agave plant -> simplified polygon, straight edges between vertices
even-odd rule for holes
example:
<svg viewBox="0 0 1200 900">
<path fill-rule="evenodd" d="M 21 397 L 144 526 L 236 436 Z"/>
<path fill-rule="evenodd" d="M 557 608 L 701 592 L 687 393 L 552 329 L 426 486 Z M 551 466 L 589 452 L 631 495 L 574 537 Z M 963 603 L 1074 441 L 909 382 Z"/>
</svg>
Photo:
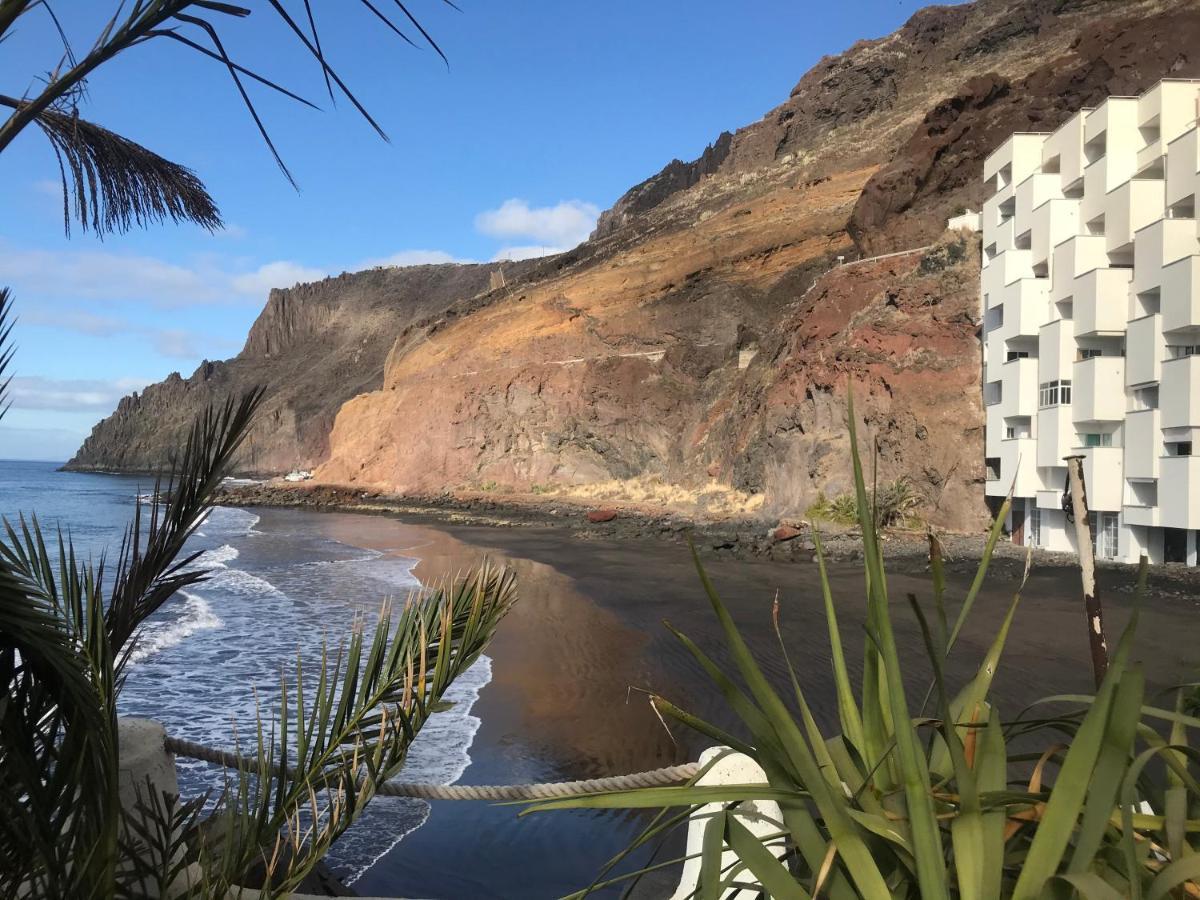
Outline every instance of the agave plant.
<svg viewBox="0 0 1200 900">
<path fill-rule="evenodd" d="M 237 773 L 214 805 L 203 797 L 184 802 L 146 791 L 135 809 L 123 808 L 118 798 L 118 703 L 126 667 L 143 622 L 186 586 L 206 578 L 184 544 L 208 511 L 262 397 L 258 390 L 206 412 L 194 426 L 173 473 L 137 508 L 114 566 L 81 560 L 62 531 L 48 541 L 35 518 L 8 524 L 0 546 L 0 776 L 0 897 L 140 897 L 153 885 L 152 896 L 220 896 L 254 871 L 269 896 L 294 890 L 375 795 L 380 785 L 401 770 L 412 742 L 430 716 L 443 709 L 446 690 L 477 659 L 515 597 L 512 574 L 485 566 L 451 583 L 411 597 L 397 612 L 385 602 L 371 632 L 361 620 L 337 652 L 325 650 L 310 671 L 298 657 L 293 680 L 282 682 L 275 723 L 251 722 L 254 753 L 233 759 Z M 8 296 L 0 290 L 0 379 L 8 362 Z"/>
<path fill-rule="evenodd" d="M 817 550 L 841 733 L 823 733 L 789 659 L 791 703 L 768 681 L 696 557 L 701 583 L 721 626 L 737 674 L 724 671 L 710 655 L 676 630 L 675 635 L 703 668 L 743 726 L 740 734 L 727 733 L 656 695 L 650 698 L 657 712 L 757 761 L 769 784 L 686 786 L 618 792 L 536 804 L 526 812 L 566 808 L 663 808 L 633 846 L 642 846 L 703 814 L 704 833 L 696 898 L 731 897 L 736 887 L 776 898 L 1034 898 L 1038 897 L 1137 898 L 1200 896 L 1200 792 L 1188 730 L 1200 726 L 1181 694 L 1174 710 L 1145 705 L 1143 671 L 1129 660 L 1137 611 L 1114 651 L 1107 673 L 1095 696 L 1054 696 L 1005 722 L 989 694 L 1019 602 L 1019 590 L 974 676 L 959 685 L 948 684 L 945 663 L 979 594 L 1007 509 L 998 515 L 976 575 L 951 624 L 938 543 L 932 541 L 930 611 L 910 597 L 933 676 L 925 704 L 909 693 L 893 630 L 884 562 L 853 429 L 850 434 L 868 602 L 862 683 L 851 680 L 819 540 Z M 782 816 L 766 836 L 752 835 L 743 805 L 752 800 L 778 802 Z M 610 877 L 633 847 L 612 861 L 582 895 L 644 872 Z M 1033 714 L 1052 701 L 1063 712 Z M 704 804 L 721 804 L 717 812 L 697 813 Z M 1138 597 L 1146 585 L 1143 563 Z M 782 840 L 785 853 L 770 852 Z"/>
</svg>

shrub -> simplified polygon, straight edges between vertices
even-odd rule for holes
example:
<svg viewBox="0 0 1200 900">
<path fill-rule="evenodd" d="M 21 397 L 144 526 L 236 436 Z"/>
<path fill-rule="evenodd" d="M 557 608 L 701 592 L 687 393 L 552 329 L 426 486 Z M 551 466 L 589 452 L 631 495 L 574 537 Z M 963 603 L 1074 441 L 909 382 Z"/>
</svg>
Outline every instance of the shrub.
<svg viewBox="0 0 1200 900">
<path fill-rule="evenodd" d="M 874 513 L 873 518 L 877 529 L 912 524 L 921 499 L 909 479 L 901 477 L 880 487 L 875 491 L 868 492 L 869 501 L 868 506 Z M 855 493 L 845 493 L 831 499 L 822 494 L 807 511 L 808 518 L 850 526 L 859 523 L 858 500 Z"/>
<path fill-rule="evenodd" d="M 818 537 L 817 549 L 841 733 L 822 734 L 780 637 L 789 683 L 790 704 L 766 678 L 696 557 L 696 566 L 737 674 L 725 671 L 709 654 L 676 630 L 675 635 L 701 666 L 742 724 L 738 734 L 729 733 L 652 694 L 654 710 L 754 759 L 766 773 L 769 785 L 681 786 L 610 793 L 536 804 L 534 810 L 565 808 L 663 808 L 634 847 L 688 824 L 688 816 L 707 803 L 725 806 L 706 818 L 697 897 L 716 898 L 750 875 L 775 898 L 984 898 L 1196 896 L 1200 862 L 1195 835 L 1200 829 L 1200 790 L 1186 733 L 1200 721 L 1187 713 L 1195 697 L 1181 691 L 1174 710 L 1143 705 L 1144 677 L 1129 658 L 1137 607 L 1095 695 L 1046 698 L 1071 707 L 1064 713 L 1026 713 L 1006 722 L 988 697 L 1020 599 L 1019 590 L 974 676 L 959 686 L 947 684 L 944 666 L 977 597 L 1001 529 L 993 526 L 978 573 L 952 621 L 948 616 L 940 553 L 931 546 L 931 603 L 908 598 L 924 638 L 932 679 L 926 697 L 934 702 L 932 719 L 912 689 L 895 641 L 879 536 L 851 432 L 858 523 L 862 528 L 868 608 L 861 684 L 852 681 Z M 757 839 L 743 823 L 742 802 L 773 799 L 783 809 L 774 834 Z M 608 877 L 624 854 L 610 864 L 587 891 L 641 874 Z M 787 850 L 779 860 L 765 846 L 781 841 Z"/>
</svg>

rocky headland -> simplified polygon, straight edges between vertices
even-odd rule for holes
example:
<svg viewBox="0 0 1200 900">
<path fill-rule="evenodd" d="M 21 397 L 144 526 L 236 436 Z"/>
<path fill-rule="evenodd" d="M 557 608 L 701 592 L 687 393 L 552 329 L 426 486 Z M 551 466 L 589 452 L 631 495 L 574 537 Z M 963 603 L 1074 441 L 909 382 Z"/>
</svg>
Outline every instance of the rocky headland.
<svg viewBox="0 0 1200 900">
<path fill-rule="evenodd" d="M 1013 130 L 1051 130 L 1077 108 L 1111 94 L 1131 94 L 1164 77 L 1200 77 L 1200 8 L 1187 0 L 980 0 L 922 10 L 892 36 L 861 42 L 814 65 L 779 106 L 751 125 L 720 135 L 694 162 L 675 161 L 628 192 L 602 215 L 590 240 L 565 254 L 522 263 L 380 269 L 274 291 L 239 356 L 131 395 L 93 431 L 69 467 L 129 470 L 165 466 L 187 422 L 206 404 L 260 383 L 268 385 L 268 404 L 238 463 L 242 472 L 265 475 L 312 468 L 323 489 L 392 496 L 527 496 L 530 502 L 592 510 L 613 506 L 721 522 L 794 523 L 818 497 L 849 489 L 846 392 L 856 393 L 859 432 L 876 453 L 880 481 L 905 479 L 919 499 L 921 518 L 945 530 L 973 531 L 985 522 L 977 324 L 979 251 L 974 236 L 944 233 L 948 216 L 980 204 L 982 159 Z"/>
</svg>

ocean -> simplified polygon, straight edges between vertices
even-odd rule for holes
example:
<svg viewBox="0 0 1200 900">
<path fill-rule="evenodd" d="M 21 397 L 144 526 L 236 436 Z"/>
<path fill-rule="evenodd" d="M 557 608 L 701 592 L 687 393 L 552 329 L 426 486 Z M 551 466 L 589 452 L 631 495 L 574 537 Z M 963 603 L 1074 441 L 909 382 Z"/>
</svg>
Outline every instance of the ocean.
<svg viewBox="0 0 1200 900">
<path fill-rule="evenodd" d="M 211 572 L 211 578 L 176 595 L 145 623 L 120 700 L 120 713 L 157 719 L 174 735 L 232 750 L 235 733 L 242 735 L 243 750 L 254 731 L 256 693 L 265 710 L 278 695 L 281 674 L 293 681 L 297 653 L 312 666 L 325 640 L 335 649 L 358 612 L 370 617 L 386 597 L 402 598 L 421 584 L 411 571 L 418 560 L 405 554 L 355 546 L 330 536 L 320 515 L 292 517 L 267 532 L 257 528 L 260 516 L 246 509 L 215 507 L 188 544 L 188 549 L 202 552 L 194 565 Z M 150 478 L 59 472 L 55 463 L 2 461 L 0 465 L 0 512 L 10 519 L 35 513 L 48 536 L 61 527 L 82 558 L 114 560 L 137 497 L 153 488 Z M 480 720 L 470 712 L 491 674 L 490 659 L 483 657 L 451 688 L 452 709 L 431 719 L 413 746 L 402 778 L 409 782 L 454 783 L 471 764 L 470 749 Z M 352 884 L 376 860 L 428 819 L 429 805 L 420 800 L 392 799 L 371 804 L 361 819 L 337 843 L 326 862 L 345 881 Z M 180 788 L 185 797 L 221 789 L 224 771 L 202 762 L 179 759 Z"/>
</svg>

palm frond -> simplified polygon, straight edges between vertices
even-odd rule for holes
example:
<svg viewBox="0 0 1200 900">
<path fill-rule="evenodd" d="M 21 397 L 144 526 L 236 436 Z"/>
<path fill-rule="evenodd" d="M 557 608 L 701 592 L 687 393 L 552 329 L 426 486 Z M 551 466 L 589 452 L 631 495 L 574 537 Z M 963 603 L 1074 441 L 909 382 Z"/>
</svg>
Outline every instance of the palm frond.
<svg viewBox="0 0 1200 900">
<path fill-rule="evenodd" d="M 140 145 L 109 130 L 70 113 L 52 108 L 41 111 L 33 120 L 50 142 L 58 160 L 64 197 L 64 224 L 69 235 L 72 212 L 84 231 L 92 230 L 99 235 L 125 232 L 135 226 L 141 227 L 169 220 L 175 222 L 190 221 L 212 232 L 223 226 L 216 204 L 197 176 L 187 168 L 162 157 Z M 9 97 L 0 97 L 0 104 L 19 110 L 23 102 Z"/>
</svg>

